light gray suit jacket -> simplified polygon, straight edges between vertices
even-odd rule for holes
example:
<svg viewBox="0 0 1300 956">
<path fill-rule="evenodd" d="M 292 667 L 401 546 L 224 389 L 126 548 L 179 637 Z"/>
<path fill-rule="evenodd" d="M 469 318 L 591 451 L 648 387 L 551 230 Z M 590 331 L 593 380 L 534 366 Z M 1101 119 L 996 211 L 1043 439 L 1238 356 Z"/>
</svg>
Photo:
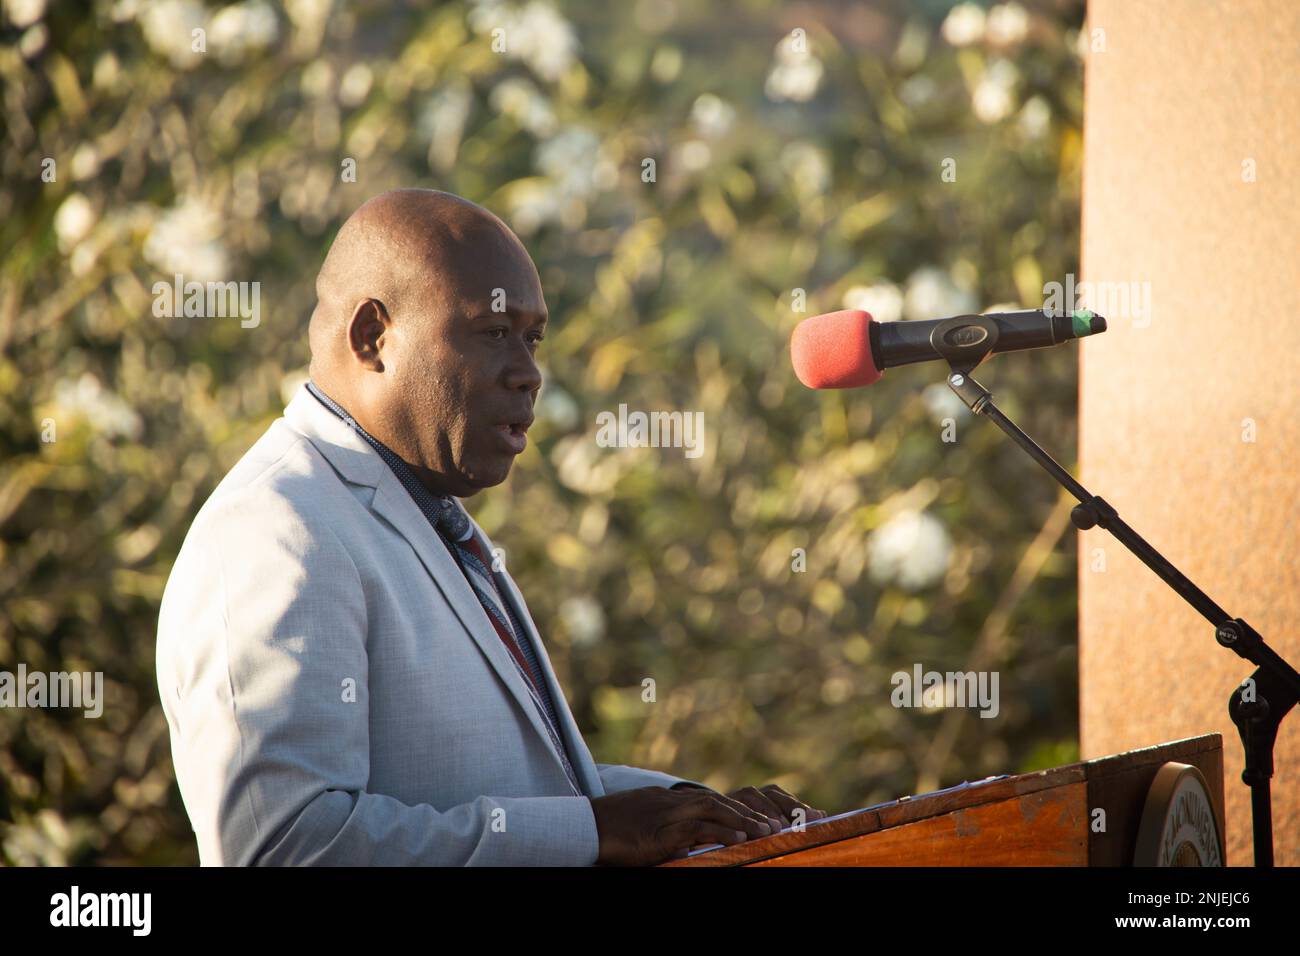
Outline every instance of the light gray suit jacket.
<svg viewBox="0 0 1300 956">
<path fill-rule="evenodd" d="M 681 782 L 683 778 L 628 766 L 595 764 L 570 712 L 522 595 L 504 569 L 496 579 L 530 634 L 557 711 L 569 754 L 586 796 L 576 796 L 517 669 L 463 574 L 412 498 L 372 447 L 302 387 L 281 417 L 228 474 L 200 510 L 184 542 L 161 601 L 156 662 L 160 695 L 170 732 L 176 776 L 204 865 L 293 864 L 392 865 L 586 865 L 596 861 L 599 841 L 588 796 Z M 493 545 L 475 522 L 474 533 L 488 555 Z"/>
</svg>

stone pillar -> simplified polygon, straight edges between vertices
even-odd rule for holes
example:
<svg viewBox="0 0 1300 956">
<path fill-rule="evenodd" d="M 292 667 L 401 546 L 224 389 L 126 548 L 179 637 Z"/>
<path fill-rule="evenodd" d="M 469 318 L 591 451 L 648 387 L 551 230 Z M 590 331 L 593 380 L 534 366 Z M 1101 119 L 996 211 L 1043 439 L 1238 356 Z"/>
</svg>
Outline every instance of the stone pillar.
<svg viewBox="0 0 1300 956">
<path fill-rule="evenodd" d="M 1086 35 L 1082 280 L 1125 285 L 1093 289 L 1110 331 L 1081 343 L 1080 444 L 1081 480 L 1231 615 L 1245 618 L 1293 665 L 1300 664 L 1300 55 L 1300 3 L 1289 0 L 1091 0 Z M 1240 780 L 1243 750 L 1225 707 L 1231 691 L 1254 667 L 1217 645 L 1210 625 L 1104 531 L 1093 528 L 1079 538 L 1081 747 L 1085 758 L 1210 732 L 1224 735 L 1228 860 L 1236 866 L 1252 863 L 1249 791 Z M 1276 863 L 1300 866 L 1300 712 L 1292 711 L 1278 738 L 1273 786 Z"/>
</svg>

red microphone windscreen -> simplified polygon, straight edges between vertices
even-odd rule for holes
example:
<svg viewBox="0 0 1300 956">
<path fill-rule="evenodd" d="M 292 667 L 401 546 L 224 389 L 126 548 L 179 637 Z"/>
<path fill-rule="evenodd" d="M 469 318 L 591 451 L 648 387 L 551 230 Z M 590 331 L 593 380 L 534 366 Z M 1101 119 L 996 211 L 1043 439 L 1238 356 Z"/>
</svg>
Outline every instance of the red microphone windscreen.
<svg viewBox="0 0 1300 956">
<path fill-rule="evenodd" d="M 882 372 L 876 366 L 870 342 L 870 327 L 873 321 L 869 313 L 859 310 L 843 310 L 807 318 L 795 327 L 791 341 L 791 356 L 795 374 L 805 386 L 815 389 L 851 388 L 872 384 L 881 378 Z"/>
</svg>

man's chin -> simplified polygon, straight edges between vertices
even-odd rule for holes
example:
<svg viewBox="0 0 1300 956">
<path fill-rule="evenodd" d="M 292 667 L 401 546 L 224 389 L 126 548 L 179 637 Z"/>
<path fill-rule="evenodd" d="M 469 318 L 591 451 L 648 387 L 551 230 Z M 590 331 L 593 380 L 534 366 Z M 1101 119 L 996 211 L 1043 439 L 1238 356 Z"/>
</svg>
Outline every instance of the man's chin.
<svg viewBox="0 0 1300 956">
<path fill-rule="evenodd" d="M 509 474 L 513 461 L 502 466 L 498 465 L 480 468 L 467 473 L 462 473 L 461 490 L 454 491 L 457 498 L 468 498 L 481 491 L 499 485 L 505 481 Z"/>
</svg>

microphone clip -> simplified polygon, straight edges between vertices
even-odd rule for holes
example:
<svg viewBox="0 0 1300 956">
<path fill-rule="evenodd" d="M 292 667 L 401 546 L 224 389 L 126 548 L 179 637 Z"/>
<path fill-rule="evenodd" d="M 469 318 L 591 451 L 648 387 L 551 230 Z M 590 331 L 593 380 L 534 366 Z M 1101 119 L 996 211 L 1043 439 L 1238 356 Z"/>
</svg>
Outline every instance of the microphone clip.
<svg viewBox="0 0 1300 956">
<path fill-rule="evenodd" d="M 936 325 L 931 331 L 930 344 L 949 364 L 954 371 L 967 374 L 980 364 L 994 351 L 999 335 L 999 327 L 991 318 L 982 315 L 968 314 L 945 319 Z"/>
<path fill-rule="evenodd" d="M 999 336 L 999 328 L 994 321 L 985 316 L 972 314 L 952 317 L 941 322 L 931 331 L 930 344 L 948 363 L 951 371 L 947 379 L 949 386 L 975 414 L 980 414 L 991 400 L 991 393 L 971 377 L 970 373 L 993 352 Z"/>
</svg>

